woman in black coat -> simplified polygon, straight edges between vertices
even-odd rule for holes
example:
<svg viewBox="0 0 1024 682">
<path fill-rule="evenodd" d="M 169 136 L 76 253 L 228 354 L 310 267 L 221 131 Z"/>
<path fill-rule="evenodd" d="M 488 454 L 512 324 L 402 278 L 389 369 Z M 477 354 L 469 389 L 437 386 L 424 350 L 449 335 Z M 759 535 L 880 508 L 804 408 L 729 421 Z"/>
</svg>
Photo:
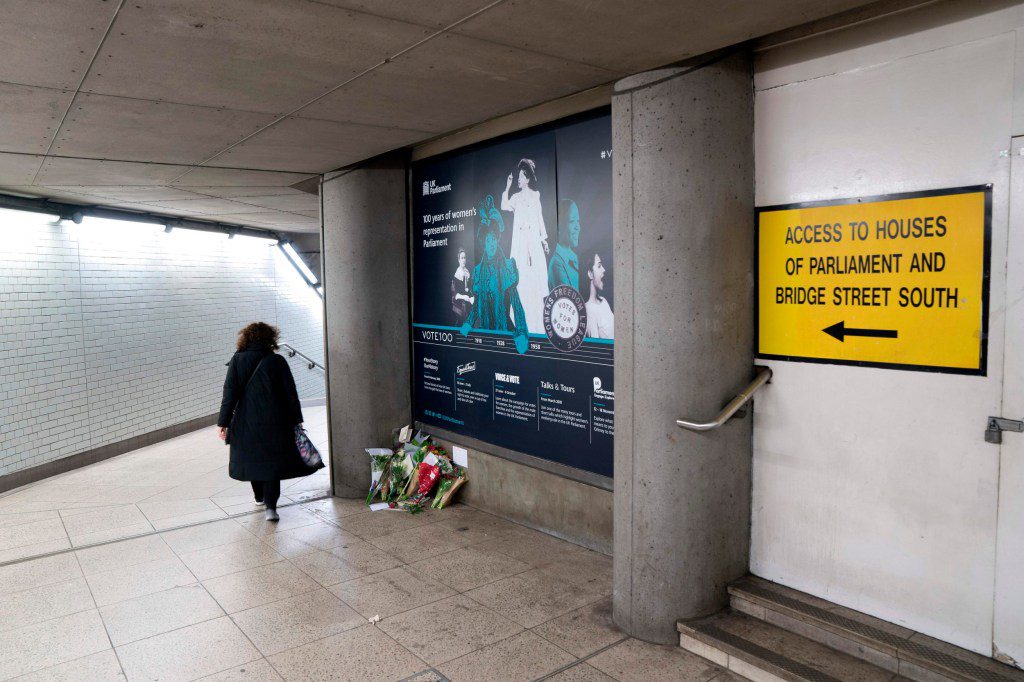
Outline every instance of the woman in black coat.
<svg viewBox="0 0 1024 682">
<path fill-rule="evenodd" d="M 230 445 L 229 476 L 234 479 L 251 482 L 257 504 L 266 504 L 266 518 L 274 522 L 279 519 L 276 509 L 282 480 L 305 476 L 316 471 L 301 460 L 295 440 L 295 429 L 303 420 L 298 394 L 290 368 L 285 358 L 273 352 L 278 348 L 279 331 L 274 326 L 256 321 L 239 332 L 236 352 L 229 363 L 218 422 L 221 439 Z"/>
</svg>

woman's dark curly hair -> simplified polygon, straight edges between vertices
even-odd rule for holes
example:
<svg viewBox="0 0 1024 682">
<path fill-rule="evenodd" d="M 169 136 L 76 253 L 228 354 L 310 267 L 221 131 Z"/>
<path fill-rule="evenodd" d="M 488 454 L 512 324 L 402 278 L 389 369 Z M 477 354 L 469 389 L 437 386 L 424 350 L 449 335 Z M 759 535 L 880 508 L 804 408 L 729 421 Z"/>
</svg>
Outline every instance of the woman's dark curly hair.
<svg viewBox="0 0 1024 682">
<path fill-rule="evenodd" d="M 530 159 L 522 158 L 517 165 L 517 171 L 523 172 L 528 182 L 528 187 L 533 190 L 537 190 L 537 184 L 536 165 L 534 161 Z"/>
<path fill-rule="evenodd" d="M 264 322 L 254 322 L 243 328 L 238 334 L 238 338 L 236 347 L 239 352 L 249 347 L 260 346 L 268 347 L 271 350 L 277 350 L 279 346 L 279 329 Z"/>
</svg>

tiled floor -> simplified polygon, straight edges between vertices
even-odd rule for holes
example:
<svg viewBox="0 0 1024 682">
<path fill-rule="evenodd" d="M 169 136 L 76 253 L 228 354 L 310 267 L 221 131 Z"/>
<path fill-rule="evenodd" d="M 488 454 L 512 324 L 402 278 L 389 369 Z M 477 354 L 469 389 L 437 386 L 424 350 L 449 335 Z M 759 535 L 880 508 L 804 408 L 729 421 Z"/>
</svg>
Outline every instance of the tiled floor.
<svg viewBox="0 0 1024 682">
<path fill-rule="evenodd" d="M 415 515 L 392 511 L 370 512 L 357 500 L 326 499 L 283 508 L 280 524 L 268 524 L 256 513 L 0 566 L 0 679 L 49 680 L 372 680 L 538 680 L 736 680 L 740 678 L 678 648 L 652 646 L 623 636 L 610 620 L 611 559 L 462 505 Z"/>
<path fill-rule="evenodd" d="M 247 512 L 253 509 L 250 484 L 231 480 L 227 473 L 227 448 L 217 437 L 214 426 L 134 451 L 0 495 L 0 563 L 16 559 L 143 534 Z M 328 470 L 324 469 L 311 476 L 282 483 L 282 504 L 326 495 L 330 487 Z M 304 407 L 305 425 L 312 440 L 323 452 L 327 451 L 326 408 Z"/>
<path fill-rule="evenodd" d="M 267 523 L 252 504 L 250 486 L 227 478 L 225 450 L 212 427 L 0 495 L 0 680 L 337 680 L 654 680 L 736 680 L 734 675 L 676 647 L 656 647 L 625 637 L 610 622 L 611 559 L 463 505 L 414 515 L 392 511 L 370 512 L 359 500 L 316 499 L 329 489 L 328 472 L 285 483 L 280 523 Z M 313 440 L 326 451 L 326 416 L 324 408 L 306 408 L 307 427 Z"/>
</svg>

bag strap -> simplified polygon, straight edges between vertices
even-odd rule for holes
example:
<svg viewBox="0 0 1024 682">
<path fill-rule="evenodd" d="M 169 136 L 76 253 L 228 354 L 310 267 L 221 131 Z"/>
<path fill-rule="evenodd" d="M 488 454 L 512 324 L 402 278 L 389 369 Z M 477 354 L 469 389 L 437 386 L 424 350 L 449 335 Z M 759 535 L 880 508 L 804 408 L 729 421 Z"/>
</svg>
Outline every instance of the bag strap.
<svg viewBox="0 0 1024 682">
<path fill-rule="evenodd" d="M 261 359 L 254 370 L 247 382 L 243 390 L 243 396 L 250 385 L 251 385 L 252 381 L 262 365 L 270 355 L 270 353 Z"/>
</svg>

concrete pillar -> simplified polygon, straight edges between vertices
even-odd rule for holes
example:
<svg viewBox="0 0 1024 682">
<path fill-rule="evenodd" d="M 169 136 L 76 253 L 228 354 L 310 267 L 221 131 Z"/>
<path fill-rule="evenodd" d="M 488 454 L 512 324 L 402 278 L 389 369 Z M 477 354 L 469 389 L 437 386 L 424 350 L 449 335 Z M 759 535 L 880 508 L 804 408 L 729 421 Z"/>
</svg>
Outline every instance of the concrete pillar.
<svg viewBox="0 0 1024 682">
<path fill-rule="evenodd" d="M 747 572 L 751 505 L 751 418 L 735 419 L 717 431 L 696 434 L 676 427 L 676 418 L 709 419 L 752 378 L 754 220 L 753 207 L 753 99 L 749 57 L 736 53 L 701 67 L 667 69 L 633 76 L 617 83 L 613 102 L 615 278 L 617 299 L 614 532 L 614 621 L 629 634 L 658 644 L 676 641 L 675 621 L 713 613 L 726 605 L 726 584 Z"/>
<path fill-rule="evenodd" d="M 332 469 L 336 496 L 357 498 L 366 494 L 370 478 L 370 463 L 363 448 L 390 445 L 392 429 L 411 422 L 410 361 L 406 187 L 405 156 L 391 155 L 359 168 L 325 176 L 322 188 L 323 214 L 323 258 L 326 312 L 325 321 Z"/>
</svg>

